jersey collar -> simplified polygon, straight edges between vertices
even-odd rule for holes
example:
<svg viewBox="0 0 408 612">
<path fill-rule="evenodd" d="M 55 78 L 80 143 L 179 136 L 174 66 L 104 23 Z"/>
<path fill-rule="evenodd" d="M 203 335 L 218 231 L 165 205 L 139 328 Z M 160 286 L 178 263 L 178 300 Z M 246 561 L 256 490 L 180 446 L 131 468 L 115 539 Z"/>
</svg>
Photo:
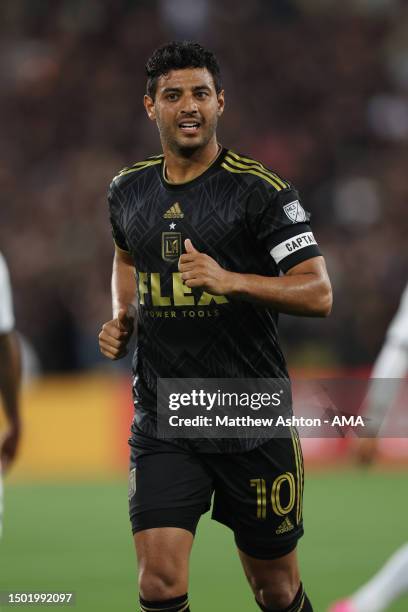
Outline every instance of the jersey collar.
<svg viewBox="0 0 408 612">
<path fill-rule="evenodd" d="M 170 183 L 165 177 L 165 161 L 163 157 L 163 161 L 158 168 L 160 173 L 160 178 L 163 185 L 167 190 L 176 191 L 180 191 L 187 190 L 196 185 L 204 181 L 218 170 L 228 150 L 222 146 L 217 156 L 204 172 L 193 179 L 182 183 Z"/>
</svg>

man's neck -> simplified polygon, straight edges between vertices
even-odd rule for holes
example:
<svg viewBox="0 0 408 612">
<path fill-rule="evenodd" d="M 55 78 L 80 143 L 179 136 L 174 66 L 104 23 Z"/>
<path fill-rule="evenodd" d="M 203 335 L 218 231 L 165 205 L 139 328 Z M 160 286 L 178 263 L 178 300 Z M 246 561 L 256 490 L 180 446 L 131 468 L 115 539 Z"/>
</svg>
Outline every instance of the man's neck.
<svg viewBox="0 0 408 612">
<path fill-rule="evenodd" d="M 220 148 L 215 138 L 205 147 L 201 149 L 199 149 L 188 156 L 178 154 L 164 147 L 165 167 L 165 176 L 168 181 L 175 184 L 189 182 L 206 171 L 213 161 L 217 158 Z"/>
</svg>

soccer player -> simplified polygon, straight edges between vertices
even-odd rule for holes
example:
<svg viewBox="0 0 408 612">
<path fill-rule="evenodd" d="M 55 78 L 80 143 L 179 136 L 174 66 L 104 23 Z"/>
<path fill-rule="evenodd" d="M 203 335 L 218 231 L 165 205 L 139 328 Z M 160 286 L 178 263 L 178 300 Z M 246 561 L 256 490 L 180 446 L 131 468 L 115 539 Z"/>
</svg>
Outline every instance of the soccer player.
<svg viewBox="0 0 408 612">
<path fill-rule="evenodd" d="M 232 529 L 243 568 L 262 611 L 308 612 L 313 609 L 300 581 L 296 552 L 297 541 L 303 533 L 302 518 L 303 470 L 301 447 L 295 430 L 291 438 L 215 440 L 166 440 L 157 438 L 156 387 L 158 378 L 289 378 L 277 335 L 278 312 L 309 316 L 326 316 L 331 309 L 332 293 L 324 262 L 309 224 L 309 219 L 293 186 L 261 163 L 223 147 L 217 142 L 216 127 L 225 107 L 219 66 L 213 53 L 193 42 L 172 43 L 155 51 L 147 62 L 147 91 L 143 102 L 149 119 L 157 124 L 163 151 L 122 170 L 112 181 L 108 198 L 115 249 L 112 279 L 113 319 L 103 325 L 99 338 L 101 352 L 112 360 L 123 357 L 133 330 L 137 325 L 137 346 L 133 362 L 135 415 L 131 434 L 130 515 L 139 566 L 140 611 L 190 611 L 187 592 L 189 557 L 198 520 L 208 510 L 214 493 L 213 518 Z M 268 121 L 268 111 L 259 100 L 260 110 Z M 220 610 L 215 602 L 208 601 L 208 609 Z"/>
<path fill-rule="evenodd" d="M 373 435 L 377 432 L 389 408 L 393 403 L 408 370 L 408 284 L 401 299 L 399 308 L 388 330 L 385 342 L 375 363 L 367 399 L 367 408 L 365 412 L 367 418 L 367 427 L 371 426 Z M 397 550 L 375 576 L 348 598 L 336 603 L 330 608 L 330 612 L 382 612 L 402 594 L 408 592 L 408 543 Z M 377 452 L 378 438 L 374 437 L 357 440 L 355 448 L 356 457 L 360 462 L 369 463 L 373 461 Z"/>
<path fill-rule="evenodd" d="M 7 470 L 14 459 L 16 455 L 21 430 L 19 404 L 20 368 L 20 354 L 18 342 L 14 329 L 14 318 L 12 304 L 11 290 L 8 271 L 4 257 L 0 254 L 0 397 L 9 425 L 9 429 L 4 437 L 0 441 L 0 535 L 2 528 L 2 514 L 3 502 L 1 472 Z"/>
</svg>

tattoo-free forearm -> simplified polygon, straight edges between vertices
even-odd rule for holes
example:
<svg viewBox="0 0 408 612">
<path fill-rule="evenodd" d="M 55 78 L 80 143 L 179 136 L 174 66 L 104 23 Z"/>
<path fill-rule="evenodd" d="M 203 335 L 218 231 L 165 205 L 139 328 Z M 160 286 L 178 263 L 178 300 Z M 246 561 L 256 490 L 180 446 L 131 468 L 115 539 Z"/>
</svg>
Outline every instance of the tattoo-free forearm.
<svg viewBox="0 0 408 612">
<path fill-rule="evenodd" d="M 269 305 L 281 312 L 289 314 L 308 316 L 327 316 L 331 311 L 332 297 L 330 283 L 325 276 L 310 272 L 276 277 L 270 277 L 248 274 L 234 274 L 231 278 L 231 288 L 230 295 L 237 298 Z"/>
<path fill-rule="evenodd" d="M 130 261 L 126 261 L 124 257 L 115 252 L 113 264 L 111 287 L 112 295 L 112 302 L 113 318 L 117 317 L 119 310 L 123 308 L 130 308 L 134 317 L 136 312 L 136 300 L 137 294 L 135 272 L 134 266 Z"/>
</svg>

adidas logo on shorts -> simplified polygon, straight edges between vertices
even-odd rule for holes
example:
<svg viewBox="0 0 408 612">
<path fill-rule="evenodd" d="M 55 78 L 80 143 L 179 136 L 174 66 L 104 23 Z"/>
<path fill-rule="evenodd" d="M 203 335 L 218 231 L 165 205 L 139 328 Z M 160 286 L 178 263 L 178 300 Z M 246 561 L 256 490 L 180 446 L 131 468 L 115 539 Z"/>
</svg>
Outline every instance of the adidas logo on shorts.
<svg viewBox="0 0 408 612">
<path fill-rule="evenodd" d="M 276 534 L 279 535 L 283 534 L 290 531 L 295 528 L 289 517 L 285 517 L 285 520 L 279 526 L 276 530 Z"/>
</svg>

